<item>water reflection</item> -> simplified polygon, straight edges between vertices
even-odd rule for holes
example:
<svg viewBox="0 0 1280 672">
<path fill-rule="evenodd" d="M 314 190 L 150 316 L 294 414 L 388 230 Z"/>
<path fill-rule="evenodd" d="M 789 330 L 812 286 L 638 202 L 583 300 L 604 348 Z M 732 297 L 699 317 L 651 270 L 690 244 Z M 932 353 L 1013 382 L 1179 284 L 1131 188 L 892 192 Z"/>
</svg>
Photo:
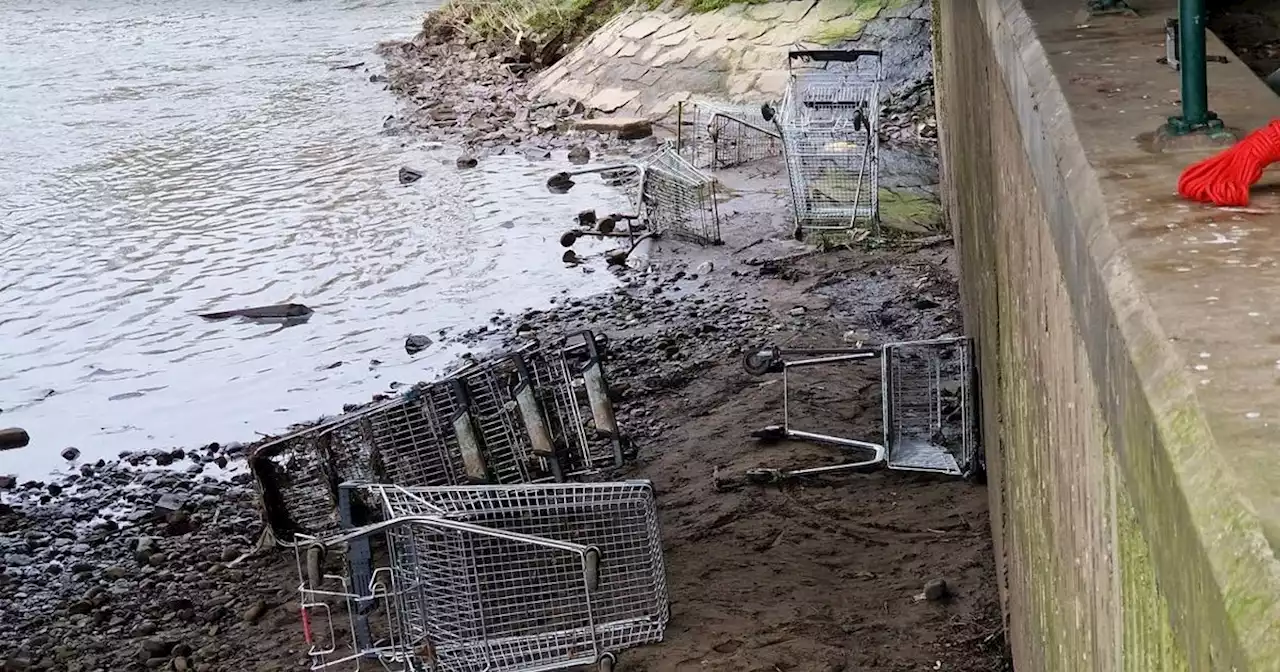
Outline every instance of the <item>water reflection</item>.
<svg viewBox="0 0 1280 672">
<path fill-rule="evenodd" d="M 617 196 L 592 183 L 561 197 L 546 193 L 545 177 L 569 165 L 563 157 L 535 164 L 516 157 L 496 157 L 467 172 L 453 168 L 454 153 L 377 132 L 396 104 L 361 70 L 333 70 L 335 64 L 378 60 L 370 51 L 376 41 L 411 32 L 428 5 L 413 1 L 257 0 L 197 3 L 192 0 L 125 0 L 109 3 L 20 0 L 6 3 L 6 21 L 0 28 L 0 300 L 0 425 L 20 425 L 32 432 L 32 447 L 0 456 L 0 471 L 36 474 L 58 465 L 60 448 L 75 444 L 87 460 L 128 450 L 250 438 L 361 400 L 392 381 L 417 381 L 458 354 L 438 345 L 412 358 L 401 347 L 406 334 L 475 324 L 496 310 L 542 305 L 551 294 L 599 292 L 613 282 L 608 274 L 563 269 L 557 238 L 582 208 L 618 209 Z M 288 302 L 305 303 L 316 312 L 305 324 L 290 327 L 239 320 L 208 322 L 199 313 Z M 425 172 L 423 180 L 400 186 L 395 173 L 404 164 Z"/>
</svg>

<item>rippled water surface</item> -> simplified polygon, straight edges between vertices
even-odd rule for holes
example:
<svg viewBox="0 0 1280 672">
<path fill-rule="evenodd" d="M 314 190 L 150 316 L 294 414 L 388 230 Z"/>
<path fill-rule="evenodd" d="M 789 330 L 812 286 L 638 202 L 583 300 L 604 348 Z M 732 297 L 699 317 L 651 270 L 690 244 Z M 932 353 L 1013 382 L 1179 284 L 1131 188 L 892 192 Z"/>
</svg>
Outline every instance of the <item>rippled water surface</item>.
<svg viewBox="0 0 1280 672">
<path fill-rule="evenodd" d="M 456 152 L 379 132 L 397 103 L 362 70 L 335 70 L 332 66 L 361 61 L 382 70 L 372 48 L 380 40 L 410 35 L 430 3 L 408 1 L 170 0 L 6 0 L 0 38 L 0 426 L 24 426 L 34 437 L 30 448 L 0 454 L 0 472 L 40 473 L 60 465 L 59 450 L 74 444 L 90 458 L 141 449 L 249 439 L 341 408 L 397 381 L 422 380 L 458 354 L 438 345 L 412 358 L 402 349 L 405 335 L 478 325 L 496 310 L 536 306 L 565 291 L 580 295 L 609 288 L 610 275 L 564 269 L 556 239 L 579 209 L 602 205 L 617 197 L 585 185 L 566 196 L 548 195 L 542 183 L 563 159 L 535 163 L 504 156 L 484 161 L 477 171 L 458 171 L 451 165 Z M 310 322 L 292 327 L 202 320 L 195 313 L 294 301 L 316 310 Z M 401 165 L 418 166 L 427 176 L 413 185 L 399 186 L 395 174 Z"/>
</svg>

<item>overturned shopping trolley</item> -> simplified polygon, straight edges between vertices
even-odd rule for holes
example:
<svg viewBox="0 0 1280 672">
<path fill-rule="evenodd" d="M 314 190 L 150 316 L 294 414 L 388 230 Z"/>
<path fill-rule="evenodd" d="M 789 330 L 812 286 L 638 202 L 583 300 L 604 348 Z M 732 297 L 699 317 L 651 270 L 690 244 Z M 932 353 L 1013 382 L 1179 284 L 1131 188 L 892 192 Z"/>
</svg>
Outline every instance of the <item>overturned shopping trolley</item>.
<svg viewBox="0 0 1280 672">
<path fill-rule="evenodd" d="M 661 641 L 670 612 L 654 497 L 648 481 L 614 483 L 412 488 L 385 485 L 343 486 L 380 505 L 385 521 L 296 546 L 304 631 L 314 669 L 356 669 L 361 661 L 374 661 L 393 671 L 518 672 L 596 665 L 602 670 L 612 669 L 616 654 L 624 649 Z M 343 571 L 328 573 L 327 559 L 342 550 Z M 385 543 L 375 568 L 370 541 Z"/>
<path fill-rule="evenodd" d="M 558 344 L 544 346 L 536 342 L 471 365 L 439 381 L 414 386 L 407 393 L 265 443 L 253 451 L 249 460 L 260 494 L 269 541 L 289 546 L 296 534 L 325 535 L 338 530 L 338 484 L 347 481 L 389 483 L 407 486 L 436 486 L 475 483 L 509 484 L 561 480 L 622 463 L 624 441 L 616 422 L 603 369 L 601 338 L 585 330 Z"/>
<path fill-rule="evenodd" d="M 744 368 L 755 376 L 777 371 L 783 374 L 783 424 L 760 429 L 754 436 L 763 440 L 797 439 L 839 446 L 863 458 L 835 464 L 803 468 L 752 470 L 748 475 L 752 481 L 771 482 L 793 477 L 884 468 L 930 472 L 981 479 L 984 468 L 979 442 L 976 386 L 971 343 L 969 338 L 945 338 L 886 344 L 878 347 L 789 350 L 771 347 L 749 352 L 744 359 Z M 838 365 L 870 360 L 879 360 L 883 434 L 875 440 L 862 440 L 812 432 L 794 427 L 790 415 L 789 371 L 796 368 Z"/>
<path fill-rule="evenodd" d="M 638 221 L 645 235 L 674 238 L 706 245 L 722 244 L 714 178 L 681 157 L 674 146 L 668 143 L 655 153 L 635 163 L 607 165 L 560 172 L 550 177 L 547 182 L 548 189 L 562 194 L 575 186 L 574 178 L 594 174 L 604 177 L 607 182 L 625 190 L 634 212 L 621 217 Z"/>
<path fill-rule="evenodd" d="M 762 106 L 705 101 L 692 101 L 687 103 L 681 102 L 677 109 L 677 135 L 676 146 L 680 154 L 696 167 L 713 170 L 727 168 L 781 155 L 782 151 L 781 135 L 776 125 L 766 118 Z"/>
<path fill-rule="evenodd" d="M 783 150 L 793 199 L 798 235 L 821 231 L 874 230 L 879 224 L 878 173 L 879 86 L 882 78 L 881 52 L 866 50 L 790 51 L 789 58 L 790 78 L 780 109 L 771 113 L 781 132 Z"/>
</svg>

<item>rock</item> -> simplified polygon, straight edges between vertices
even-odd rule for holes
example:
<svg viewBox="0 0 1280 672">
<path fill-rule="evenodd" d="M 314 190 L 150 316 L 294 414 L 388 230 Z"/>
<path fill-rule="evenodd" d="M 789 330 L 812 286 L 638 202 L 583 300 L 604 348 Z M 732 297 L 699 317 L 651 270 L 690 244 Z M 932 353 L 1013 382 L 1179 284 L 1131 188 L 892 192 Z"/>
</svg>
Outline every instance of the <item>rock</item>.
<svg viewBox="0 0 1280 672">
<path fill-rule="evenodd" d="M 8 428 L 4 429 L 0 429 L 0 450 L 7 450 L 21 448 L 27 446 L 30 441 L 30 436 L 24 429 L 18 428 Z"/>
<path fill-rule="evenodd" d="M 62 459 L 69 461 L 73 461 L 79 458 L 82 452 L 78 448 L 72 447 L 66 447 L 61 453 Z"/>
<path fill-rule="evenodd" d="M 456 159 L 456 166 L 460 169 L 466 169 L 475 168 L 478 164 L 478 160 L 476 157 L 469 154 L 463 154 Z"/>
<path fill-rule="evenodd" d="M 241 551 L 235 547 L 229 546 L 223 549 L 220 556 L 222 562 L 230 562 L 241 556 Z"/>
<path fill-rule="evenodd" d="M 789 315 L 794 317 L 803 316 L 808 311 L 802 306 L 796 306 L 789 310 L 788 313 Z"/>
<path fill-rule="evenodd" d="M 166 518 L 172 513 L 182 510 L 186 503 L 186 497 L 180 494 L 170 492 L 162 495 L 156 502 L 153 511 L 153 516 L 157 518 Z"/>
<path fill-rule="evenodd" d="M 118 580 L 125 577 L 130 573 L 125 568 L 118 566 L 112 566 L 103 570 L 103 575 L 107 580 L 112 581 Z"/>
<path fill-rule="evenodd" d="M 47 490 L 50 495 L 56 497 L 61 495 L 63 491 L 63 487 L 60 485 L 55 483 L 51 483 L 47 485 Z"/>
<path fill-rule="evenodd" d="M 414 169 L 406 167 L 401 167 L 398 172 L 398 180 L 400 184 L 405 185 L 413 183 L 419 180 L 423 177 L 423 173 Z"/>
<path fill-rule="evenodd" d="M 17 477 L 13 475 L 0 475 L 0 490 L 11 490 L 16 488 L 18 481 Z"/>
<path fill-rule="evenodd" d="M 247 623 L 255 623 L 264 615 L 268 608 L 267 603 L 263 600 L 259 599 L 242 614 L 242 620 Z"/>
<path fill-rule="evenodd" d="M 432 345 L 434 341 L 429 336 L 414 334 L 407 337 L 404 346 L 406 351 L 409 355 L 413 355 L 424 350 Z"/>
<path fill-rule="evenodd" d="M 576 145 L 568 151 L 568 160 L 575 165 L 580 165 L 589 162 L 591 157 L 591 152 L 585 145 Z"/>
<path fill-rule="evenodd" d="M 580 227 L 587 228 L 595 228 L 597 221 L 597 215 L 595 210 L 583 210 L 578 213 L 577 218 L 577 222 Z"/>
<path fill-rule="evenodd" d="M 154 553 L 149 556 L 147 560 L 148 564 L 154 567 L 158 567 L 164 564 L 168 559 L 165 553 Z"/>
<path fill-rule="evenodd" d="M 93 605 L 90 601 L 81 599 L 74 602 L 67 608 L 67 613 L 73 615 L 82 615 L 90 613 L 93 609 Z"/>
<path fill-rule="evenodd" d="M 603 117 L 574 121 L 573 128 L 577 130 L 598 132 L 607 134 L 616 133 L 618 139 L 626 141 L 643 139 L 653 135 L 651 120 L 641 118 L 621 117 Z"/>
<path fill-rule="evenodd" d="M 156 657 L 167 656 L 174 645 L 174 642 L 159 638 L 148 638 L 143 641 L 141 645 L 141 652 L 145 654 L 147 660 Z"/>
<path fill-rule="evenodd" d="M 925 584 L 923 594 L 926 600 L 932 601 L 936 601 L 944 599 L 949 595 L 949 587 L 945 579 L 933 579 Z"/>
<path fill-rule="evenodd" d="M 701 263 L 695 270 L 695 274 L 701 276 L 710 274 L 714 272 L 714 265 L 712 261 L 708 260 Z"/>
<path fill-rule="evenodd" d="M 179 656 L 173 659 L 171 663 L 172 667 L 175 672 L 187 672 L 189 669 L 189 664 L 185 657 Z"/>
</svg>

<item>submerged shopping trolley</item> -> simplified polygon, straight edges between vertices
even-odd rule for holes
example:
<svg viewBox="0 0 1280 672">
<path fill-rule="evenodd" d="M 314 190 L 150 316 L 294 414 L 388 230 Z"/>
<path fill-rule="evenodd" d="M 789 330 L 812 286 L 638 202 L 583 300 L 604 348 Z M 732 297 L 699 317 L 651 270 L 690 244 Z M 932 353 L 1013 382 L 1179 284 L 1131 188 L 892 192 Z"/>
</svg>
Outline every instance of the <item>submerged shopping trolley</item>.
<svg viewBox="0 0 1280 672">
<path fill-rule="evenodd" d="M 594 665 L 610 671 L 618 651 L 661 640 L 669 617 L 669 602 L 653 491 L 647 480 L 617 483 L 411 488 L 384 485 L 342 486 L 380 504 L 385 521 L 297 546 L 303 626 L 314 669 L 357 668 L 361 661 L 373 661 L 391 671 L 520 672 Z M 329 560 L 340 551 L 343 569 L 331 574 Z M 371 553 L 373 541 L 385 545 Z"/>
<path fill-rule="evenodd" d="M 600 175 L 611 185 L 621 188 L 627 195 L 634 212 L 620 216 L 637 222 L 645 235 L 674 238 L 706 245 L 722 244 L 715 179 L 683 158 L 672 143 L 665 143 L 661 149 L 635 163 L 605 165 L 557 173 L 548 179 L 547 187 L 554 192 L 563 193 L 575 186 L 574 178 L 592 174 Z M 632 233 L 641 233 L 633 228 Z"/>
<path fill-rule="evenodd" d="M 792 51 L 789 55 L 790 79 L 779 110 L 772 113 L 781 133 L 783 150 L 793 199 L 798 236 L 823 231 L 875 230 L 879 224 L 878 177 L 878 132 L 880 121 L 879 89 L 882 78 L 882 57 L 878 50 L 821 50 L 817 51 Z"/>
<path fill-rule="evenodd" d="M 765 118 L 762 106 L 705 101 L 692 101 L 688 103 L 681 102 L 677 109 L 677 135 L 676 146 L 679 153 L 697 168 L 714 170 L 733 167 L 771 157 L 781 156 L 783 140 L 776 124 Z"/>
<path fill-rule="evenodd" d="M 792 469 L 755 469 L 747 475 L 754 482 L 772 482 L 792 477 L 885 468 L 936 473 L 980 479 L 985 469 L 979 443 L 977 389 L 971 339 L 961 337 L 891 343 L 876 347 L 821 349 L 787 349 L 769 347 L 746 353 L 743 367 L 755 376 L 778 371 L 783 374 L 783 423 L 758 430 L 755 437 L 770 441 L 791 439 L 830 444 L 844 448 L 861 458 L 836 464 Z M 789 370 L 807 367 L 828 366 L 875 360 L 879 362 L 883 428 L 881 437 L 857 439 L 806 431 L 793 426 L 790 410 Z"/>
<path fill-rule="evenodd" d="M 476 483 L 508 484 L 563 480 L 622 463 L 624 442 L 614 415 L 602 361 L 603 339 L 586 330 L 547 347 L 533 340 L 521 348 L 470 365 L 438 382 L 416 385 L 405 394 L 265 443 L 250 455 L 250 466 L 259 490 L 269 541 L 288 546 L 297 534 L 326 535 L 339 529 L 337 484 L 347 481 L 389 483 L 407 486 L 434 486 Z"/>
</svg>

